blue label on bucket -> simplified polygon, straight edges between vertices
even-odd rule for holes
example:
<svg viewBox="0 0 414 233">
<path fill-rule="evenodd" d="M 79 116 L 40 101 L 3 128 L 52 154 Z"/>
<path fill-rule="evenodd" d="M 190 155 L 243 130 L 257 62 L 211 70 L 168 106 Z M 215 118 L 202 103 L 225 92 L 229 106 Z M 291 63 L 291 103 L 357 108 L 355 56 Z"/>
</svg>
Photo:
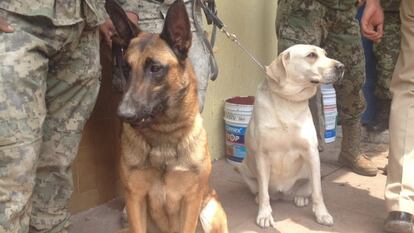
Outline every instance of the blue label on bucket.
<svg viewBox="0 0 414 233">
<path fill-rule="evenodd" d="M 225 126 L 226 132 L 226 140 L 235 143 L 239 143 L 243 144 L 244 142 L 244 136 L 246 131 L 246 127 L 227 125 Z"/>
<path fill-rule="evenodd" d="M 234 144 L 232 145 L 233 149 L 233 156 L 230 156 L 229 159 L 236 162 L 242 162 L 246 155 L 246 147 L 244 145 L 240 145 Z"/>
<path fill-rule="evenodd" d="M 225 127 L 226 133 L 225 131 L 226 139 L 226 153 L 228 157 L 228 159 L 237 162 L 242 162 L 246 155 L 246 148 L 244 144 L 245 139 L 244 141 L 246 130 L 246 126 L 240 126 L 230 125 L 226 124 Z"/>
<path fill-rule="evenodd" d="M 324 137 L 327 138 L 331 138 L 336 136 L 336 130 L 334 129 L 330 130 L 325 130 Z"/>
</svg>

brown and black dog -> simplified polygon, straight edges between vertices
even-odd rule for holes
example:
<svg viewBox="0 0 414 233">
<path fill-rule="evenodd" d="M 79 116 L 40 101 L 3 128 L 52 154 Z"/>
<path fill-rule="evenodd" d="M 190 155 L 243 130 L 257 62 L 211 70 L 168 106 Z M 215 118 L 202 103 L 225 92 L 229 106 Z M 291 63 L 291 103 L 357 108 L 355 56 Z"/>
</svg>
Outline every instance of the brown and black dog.
<svg viewBox="0 0 414 233">
<path fill-rule="evenodd" d="M 227 233 L 227 218 L 214 190 L 208 185 L 211 171 L 211 164 L 205 129 L 203 128 L 197 96 L 197 84 L 191 63 L 187 57 L 191 42 L 191 32 L 189 19 L 183 1 L 179 0 L 172 4 L 167 14 L 162 34 L 152 34 L 143 32 L 129 22 L 124 12 L 114 1 L 106 0 L 106 8 L 117 30 L 120 42 L 129 45 L 124 57 L 130 68 L 128 82 L 118 109 L 118 114 L 124 121 L 121 142 L 121 158 L 120 167 L 121 179 L 125 189 L 125 197 L 131 232 L 138 233 L 155 232 L 170 233 L 195 233 L 199 219 L 204 232 L 209 233 Z"/>
</svg>

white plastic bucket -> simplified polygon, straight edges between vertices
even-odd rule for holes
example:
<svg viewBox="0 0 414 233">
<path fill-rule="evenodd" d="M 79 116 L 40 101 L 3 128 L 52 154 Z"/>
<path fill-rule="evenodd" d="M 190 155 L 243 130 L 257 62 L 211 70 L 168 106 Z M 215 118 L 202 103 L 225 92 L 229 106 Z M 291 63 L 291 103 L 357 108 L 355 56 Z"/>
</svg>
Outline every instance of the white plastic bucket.
<svg viewBox="0 0 414 233">
<path fill-rule="evenodd" d="M 245 139 L 245 135 L 248 123 L 249 123 L 253 109 L 254 100 L 254 96 L 237 96 L 225 100 L 224 107 L 225 133 L 225 148 L 226 158 L 228 162 L 234 165 L 238 166 L 242 162 L 246 155 Z"/>
<path fill-rule="evenodd" d="M 338 115 L 336 101 L 336 93 L 334 88 L 333 85 L 322 85 L 321 88 L 322 99 L 325 125 L 324 139 L 326 143 L 330 143 L 335 141 L 336 137 L 336 133 L 337 115 Z"/>
</svg>

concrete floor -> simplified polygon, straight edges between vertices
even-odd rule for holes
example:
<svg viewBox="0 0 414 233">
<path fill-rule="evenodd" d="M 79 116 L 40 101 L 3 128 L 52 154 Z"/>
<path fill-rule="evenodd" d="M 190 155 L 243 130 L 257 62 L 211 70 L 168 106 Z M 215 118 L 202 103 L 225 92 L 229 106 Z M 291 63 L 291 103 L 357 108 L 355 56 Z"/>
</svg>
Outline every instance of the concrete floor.
<svg viewBox="0 0 414 233">
<path fill-rule="evenodd" d="M 262 229 L 255 224 L 257 209 L 254 197 L 243 183 L 240 176 L 226 160 L 215 161 L 213 166 L 212 183 L 218 193 L 228 217 L 229 231 L 233 233 L 259 233 L 263 232 L 282 233 L 334 232 L 349 233 L 382 233 L 382 225 L 386 214 L 384 204 L 383 192 L 386 179 L 385 175 L 379 174 L 375 177 L 366 177 L 355 174 L 346 169 L 339 166 L 336 162 L 340 147 L 340 137 L 336 142 L 326 145 L 324 150 L 321 154 L 322 168 L 322 188 L 327 207 L 333 217 L 335 222 L 332 227 L 323 226 L 316 223 L 310 206 L 303 208 L 297 208 L 292 202 L 284 201 L 273 201 L 272 205 L 274 217 L 276 222 L 276 228 Z M 120 214 L 124 204 L 120 198 L 106 204 L 73 216 L 69 233 L 113 233 L 120 229 Z M 388 148 L 386 144 L 363 143 L 363 150 L 377 163 L 379 168 L 383 168 L 387 161 Z"/>
</svg>

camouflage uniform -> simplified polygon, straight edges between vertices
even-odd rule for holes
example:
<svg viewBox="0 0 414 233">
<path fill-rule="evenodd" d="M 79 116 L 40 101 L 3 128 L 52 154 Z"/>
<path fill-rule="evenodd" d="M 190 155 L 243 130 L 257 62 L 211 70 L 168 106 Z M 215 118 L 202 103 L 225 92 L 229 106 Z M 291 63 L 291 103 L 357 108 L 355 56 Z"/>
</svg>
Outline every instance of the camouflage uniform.
<svg viewBox="0 0 414 233">
<path fill-rule="evenodd" d="M 400 35 L 400 28 L 401 22 L 400 18 L 399 11 L 400 0 L 382 0 L 381 4 L 384 10 L 384 36 L 379 44 L 374 44 L 374 51 L 376 59 L 377 65 L 377 79 L 376 84 L 375 95 L 380 99 L 391 99 L 391 94 L 389 89 L 392 76 L 399 52 L 401 36 Z"/>
<path fill-rule="evenodd" d="M 343 136 L 340 160 L 346 159 L 348 165 L 353 168 L 355 172 L 367 175 L 372 175 L 377 172 L 376 167 L 368 160 L 369 174 L 365 173 L 364 167 L 362 171 L 353 166 L 360 163 L 363 158 L 364 165 L 367 160 L 365 156 L 361 156 L 359 147 L 361 134 L 360 117 L 365 107 L 365 103 L 361 89 L 364 82 L 365 73 L 364 64 L 364 58 L 362 46 L 360 39 L 360 29 L 358 23 L 355 18 L 356 13 L 355 0 L 279 0 L 276 24 L 276 31 L 278 38 L 278 48 L 280 52 L 292 45 L 300 43 L 317 45 L 325 49 L 329 56 L 340 61 L 345 64 L 345 73 L 342 80 L 333 84 L 336 90 L 339 115 L 343 131 Z"/>
<path fill-rule="evenodd" d="M 395 65 L 396 64 L 399 52 L 401 36 L 400 35 L 400 27 L 401 23 L 399 11 L 400 0 L 382 0 L 381 3 L 384 10 L 384 36 L 379 44 L 373 44 L 373 51 L 376 61 L 376 70 L 377 74 L 376 76 L 374 93 L 377 101 L 376 108 L 377 110 L 373 122 L 367 125 L 368 130 L 376 132 L 381 132 L 389 128 L 388 127 L 391 101 L 392 98 L 390 90 L 390 84 Z"/>
<path fill-rule="evenodd" d="M 198 83 L 198 96 L 201 108 L 203 108 L 205 95 L 207 89 L 208 81 L 211 75 L 210 70 L 211 65 L 210 62 L 210 53 L 205 43 L 196 30 L 193 14 L 193 0 L 184 0 L 191 23 L 192 33 L 192 45 L 189 52 L 189 56 L 194 68 Z M 139 16 L 139 27 L 144 31 L 155 33 L 161 33 L 164 22 L 164 18 L 170 4 L 172 4 L 173 0 L 135 0 L 138 5 L 138 11 L 136 12 Z M 201 26 L 203 25 L 201 11 L 197 6 L 195 12 L 195 17 Z"/>
<path fill-rule="evenodd" d="M 71 165 L 76 155 L 83 127 L 92 110 L 98 93 L 100 82 L 99 37 L 98 24 L 104 20 L 105 14 L 103 2 L 92 0 L 59 1 L 39 0 L 35 1 L 17 0 L 0 0 L 0 14 L 14 29 L 13 33 L 0 33 L 0 211 L 0 233 L 59 232 L 68 224 L 69 214 L 66 207 L 73 189 Z"/>
</svg>

